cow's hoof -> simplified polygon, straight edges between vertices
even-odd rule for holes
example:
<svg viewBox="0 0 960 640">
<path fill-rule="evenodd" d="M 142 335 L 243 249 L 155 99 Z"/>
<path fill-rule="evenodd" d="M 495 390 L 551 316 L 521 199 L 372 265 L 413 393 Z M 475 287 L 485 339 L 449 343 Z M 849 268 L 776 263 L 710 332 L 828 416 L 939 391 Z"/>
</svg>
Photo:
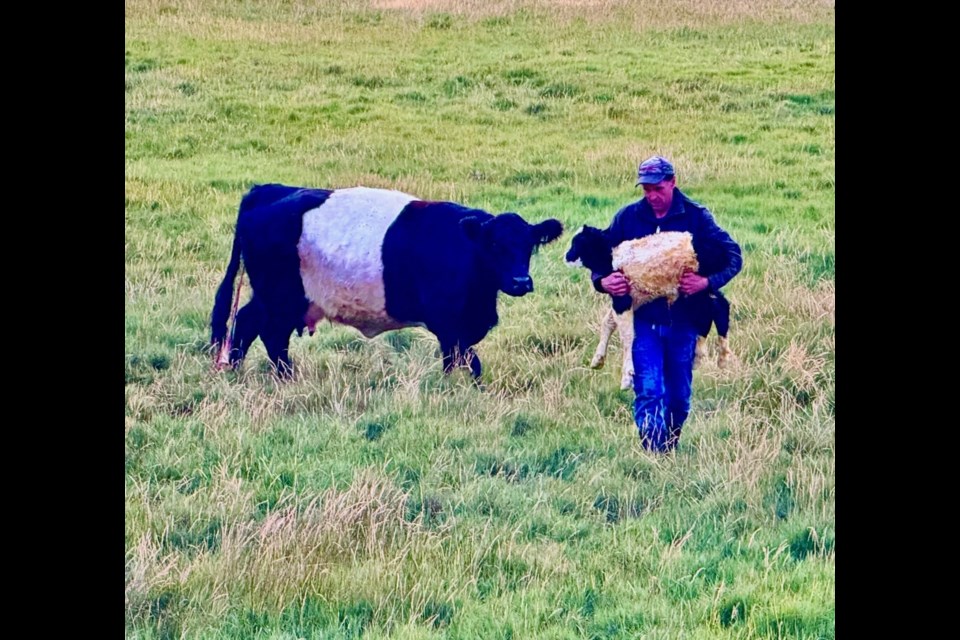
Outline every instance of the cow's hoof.
<svg viewBox="0 0 960 640">
<path fill-rule="evenodd" d="M 603 367 L 605 363 L 605 355 L 595 355 L 590 364 L 590 368 L 599 369 Z"/>
<path fill-rule="evenodd" d="M 633 385 L 633 381 L 632 377 L 625 377 L 621 379 L 620 390 L 627 390 L 631 389 Z"/>
</svg>

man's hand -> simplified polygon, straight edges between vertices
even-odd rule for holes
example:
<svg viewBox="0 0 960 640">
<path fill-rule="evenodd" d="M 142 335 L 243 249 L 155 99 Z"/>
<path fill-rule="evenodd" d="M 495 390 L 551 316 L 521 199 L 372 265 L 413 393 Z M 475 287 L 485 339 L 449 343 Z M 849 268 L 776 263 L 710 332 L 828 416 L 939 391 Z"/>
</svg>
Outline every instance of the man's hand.
<svg viewBox="0 0 960 640">
<path fill-rule="evenodd" d="M 685 295 L 693 295 L 702 291 L 709 286 L 709 282 L 707 278 L 687 270 L 682 276 L 679 283 L 679 291 Z"/>
<path fill-rule="evenodd" d="M 606 292 L 616 296 L 627 295 L 630 291 L 630 286 L 628 281 L 622 273 L 618 272 L 614 272 L 600 280 L 601 286 Z"/>
</svg>

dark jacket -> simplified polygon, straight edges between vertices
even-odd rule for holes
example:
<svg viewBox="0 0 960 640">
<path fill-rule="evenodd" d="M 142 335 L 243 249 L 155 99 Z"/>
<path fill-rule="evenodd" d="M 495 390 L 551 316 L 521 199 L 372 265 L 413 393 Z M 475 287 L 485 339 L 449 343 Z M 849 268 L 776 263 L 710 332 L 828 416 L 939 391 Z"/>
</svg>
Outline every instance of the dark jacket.
<svg viewBox="0 0 960 640">
<path fill-rule="evenodd" d="M 624 241 L 639 238 L 662 231 L 686 231 L 691 233 L 699 265 L 699 274 L 708 278 L 709 286 L 703 291 L 692 296 L 681 295 L 673 305 L 668 306 L 666 298 L 658 298 L 635 309 L 635 323 L 678 324 L 701 326 L 713 317 L 710 294 L 717 292 L 731 280 L 742 268 L 741 248 L 725 230 L 718 226 L 708 209 L 691 200 L 675 187 L 671 207 L 666 216 L 657 219 L 645 198 L 626 206 L 618 212 L 605 232 L 612 248 Z M 599 281 L 608 274 L 593 272 L 592 279 L 596 290 L 604 293 Z"/>
</svg>

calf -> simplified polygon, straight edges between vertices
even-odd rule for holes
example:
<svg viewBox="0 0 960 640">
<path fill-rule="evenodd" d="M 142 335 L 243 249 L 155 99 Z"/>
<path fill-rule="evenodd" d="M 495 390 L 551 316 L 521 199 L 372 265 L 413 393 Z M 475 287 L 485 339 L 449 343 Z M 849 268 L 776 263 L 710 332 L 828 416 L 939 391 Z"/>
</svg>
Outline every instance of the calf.
<svg viewBox="0 0 960 640">
<path fill-rule="evenodd" d="M 631 300 L 628 296 L 612 296 L 612 307 L 605 315 L 601 323 L 600 340 L 590 364 L 592 368 L 603 368 L 609 339 L 613 330 L 617 329 L 620 336 L 623 352 L 621 373 L 621 389 L 632 389 L 634 370 L 631 350 L 633 338 L 633 318 Z M 566 262 L 572 267 L 583 266 L 595 273 L 610 274 L 613 270 L 613 250 L 602 230 L 585 225 L 572 239 L 570 248 L 566 255 Z M 716 326 L 719 344 L 718 365 L 724 367 L 732 354 L 726 341 L 729 327 L 729 301 L 719 292 L 710 294 L 713 313 L 697 329 L 698 334 L 695 367 L 706 357 L 706 338 L 712 325 Z"/>
</svg>

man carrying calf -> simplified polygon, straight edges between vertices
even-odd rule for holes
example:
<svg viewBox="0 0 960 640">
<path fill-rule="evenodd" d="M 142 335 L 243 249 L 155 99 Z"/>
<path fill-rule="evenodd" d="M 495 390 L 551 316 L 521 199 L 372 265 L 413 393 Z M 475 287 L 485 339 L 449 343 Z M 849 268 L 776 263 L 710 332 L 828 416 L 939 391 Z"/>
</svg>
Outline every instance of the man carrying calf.
<svg viewBox="0 0 960 640">
<path fill-rule="evenodd" d="M 679 283 L 680 297 L 671 305 L 663 296 L 634 309 L 632 357 L 634 368 L 634 416 L 643 446 L 653 451 L 664 452 L 675 449 L 690 408 L 694 359 L 699 326 L 714 315 L 712 294 L 718 293 L 742 268 L 741 249 L 725 230 L 718 226 L 708 209 L 691 200 L 676 187 L 674 167 L 664 158 L 655 155 L 639 165 L 637 186 L 643 185 L 645 197 L 620 209 L 604 232 L 611 248 L 625 241 L 665 231 L 683 231 L 691 233 L 699 267 L 698 273 L 684 272 Z M 621 309 L 623 297 L 629 296 L 630 284 L 621 272 L 594 272 L 592 278 L 596 290 L 613 296 Z"/>
</svg>

